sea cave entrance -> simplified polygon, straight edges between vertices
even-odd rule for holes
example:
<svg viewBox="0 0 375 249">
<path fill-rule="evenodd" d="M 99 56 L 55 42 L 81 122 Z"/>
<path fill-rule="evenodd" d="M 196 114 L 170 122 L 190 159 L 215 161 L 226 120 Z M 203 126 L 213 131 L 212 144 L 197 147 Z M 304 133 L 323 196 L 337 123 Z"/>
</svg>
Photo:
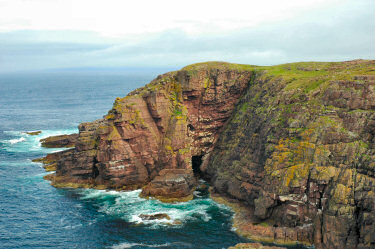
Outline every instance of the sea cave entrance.
<svg viewBox="0 0 375 249">
<path fill-rule="evenodd" d="M 194 175 L 198 177 L 201 177 L 202 173 L 200 167 L 202 163 L 202 161 L 203 155 L 199 155 L 201 156 L 192 156 L 192 167 Z"/>
<path fill-rule="evenodd" d="M 94 165 L 92 169 L 92 175 L 94 179 L 98 177 L 99 175 L 99 168 L 98 170 L 97 166 Z"/>
</svg>

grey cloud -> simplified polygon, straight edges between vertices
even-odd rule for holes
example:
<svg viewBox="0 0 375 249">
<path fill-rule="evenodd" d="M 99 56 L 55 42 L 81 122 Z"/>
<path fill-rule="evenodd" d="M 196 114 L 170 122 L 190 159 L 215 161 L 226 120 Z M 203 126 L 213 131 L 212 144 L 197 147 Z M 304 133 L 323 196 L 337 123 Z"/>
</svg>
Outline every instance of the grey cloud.
<svg viewBox="0 0 375 249">
<path fill-rule="evenodd" d="M 53 34 L 54 38 L 47 42 L 40 42 L 52 34 L 34 34 L 29 32 L 10 35 L 6 39 L 0 33 L 0 70 L 5 71 L 20 69 L 40 69 L 52 67 L 78 67 L 82 66 L 103 67 L 129 66 L 146 67 L 178 67 L 201 61 L 218 60 L 250 64 L 266 65 L 297 61 L 310 61 L 314 60 L 329 61 L 347 60 L 356 58 L 375 59 L 375 19 L 373 13 L 375 2 L 369 0 L 351 1 L 342 4 L 340 8 L 320 11 L 296 19 L 228 32 L 224 34 L 190 36 L 180 30 L 171 30 L 154 34 L 149 34 L 137 44 L 125 40 L 104 39 L 94 33 L 86 32 L 77 32 L 60 34 L 56 30 Z M 60 43 L 53 41 L 58 40 L 59 36 L 64 36 L 64 42 Z"/>
</svg>

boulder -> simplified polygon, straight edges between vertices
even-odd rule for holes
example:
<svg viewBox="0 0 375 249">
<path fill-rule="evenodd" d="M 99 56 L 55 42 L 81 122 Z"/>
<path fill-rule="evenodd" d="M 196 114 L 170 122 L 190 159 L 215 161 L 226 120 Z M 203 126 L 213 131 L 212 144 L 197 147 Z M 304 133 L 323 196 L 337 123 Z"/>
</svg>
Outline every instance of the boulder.
<svg viewBox="0 0 375 249">
<path fill-rule="evenodd" d="M 228 248 L 229 249 L 286 249 L 285 247 L 271 246 L 261 245 L 263 244 L 257 243 L 240 243 Z"/>
<path fill-rule="evenodd" d="M 155 197 L 162 201 L 168 202 L 178 200 L 188 200 L 192 198 L 192 194 L 196 185 L 196 180 L 191 171 L 182 169 L 165 169 L 160 171 L 159 175 L 154 178 L 150 183 L 143 187 L 141 195 L 143 197 Z"/>
<path fill-rule="evenodd" d="M 165 219 L 169 220 L 171 219 L 169 215 L 164 213 L 159 213 L 155 214 L 147 215 L 149 214 L 143 214 L 139 215 L 140 218 L 144 220 L 156 220 Z"/>
<path fill-rule="evenodd" d="M 34 136 L 38 135 L 42 133 L 42 131 L 31 131 L 27 132 L 24 132 L 29 135 Z"/>
</svg>

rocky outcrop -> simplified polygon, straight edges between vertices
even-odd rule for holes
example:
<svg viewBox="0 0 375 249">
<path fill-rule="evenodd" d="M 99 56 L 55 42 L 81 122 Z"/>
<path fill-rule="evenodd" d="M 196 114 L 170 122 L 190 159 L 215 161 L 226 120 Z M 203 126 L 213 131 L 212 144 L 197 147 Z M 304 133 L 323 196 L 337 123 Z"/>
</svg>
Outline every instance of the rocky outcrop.
<svg viewBox="0 0 375 249">
<path fill-rule="evenodd" d="M 142 190 L 141 196 L 151 196 L 156 197 L 160 200 L 167 202 L 171 202 L 178 201 L 193 199 L 192 190 L 196 185 L 196 180 L 195 178 L 189 169 L 162 169 L 159 173 L 150 183 L 145 186 Z"/>
<path fill-rule="evenodd" d="M 57 148 L 70 147 L 74 147 L 77 141 L 78 135 L 79 134 L 71 134 L 69 135 L 63 135 L 51 136 L 40 140 L 41 144 L 42 147 L 51 148 Z"/>
<path fill-rule="evenodd" d="M 149 215 L 147 214 L 143 214 L 139 215 L 140 218 L 144 220 L 156 220 L 165 219 L 169 220 L 171 219 L 169 215 L 164 213 L 158 213 L 156 214 Z"/>
<path fill-rule="evenodd" d="M 104 118 L 91 123 L 84 123 L 79 126 L 79 136 L 74 149 L 65 154 L 64 158 L 58 161 L 54 184 L 75 183 L 104 186 L 108 188 L 125 189 L 133 189 L 145 186 L 143 195 L 161 196 L 166 194 L 168 198 L 187 197 L 192 193 L 194 184 L 192 166 L 192 157 L 203 157 L 211 151 L 221 129 L 231 115 L 235 106 L 244 92 L 248 87 L 253 76 L 253 72 L 225 63 L 203 64 L 185 68 L 179 71 L 168 73 L 159 77 L 144 87 L 134 91 L 124 98 L 117 98 L 112 108 Z"/>
<path fill-rule="evenodd" d="M 67 151 L 63 151 L 59 152 L 56 152 L 48 154 L 45 157 L 41 158 L 34 159 L 31 161 L 35 162 L 42 163 L 44 168 L 47 172 L 54 171 L 56 171 L 57 163 L 64 155 Z"/>
<path fill-rule="evenodd" d="M 56 175 L 51 178 L 56 187 L 74 183 L 83 186 L 127 189 L 143 187 L 143 196 L 182 198 L 190 196 L 194 186 L 193 171 L 211 182 L 215 191 L 238 201 L 243 208 L 237 209 L 242 221 L 237 223 L 238 233 L 255 240 L 264 240 L 287 244 L 298 242 L 314 245 L 318 248 L 371 248 L 375 246 L 375 177 L 375 61 L 357 61 L 337 63 L 297 63 L 268 67 L 262 67 L 220 63 L 209 63 L 197 64 L 160 76 L 145 87 L 136 90 L 123 98 L 117 98 L 112 109 L 103 119 L 90 123 L 81 124 L 75 148 L 65 152 L 57 162 Z"/>
<path fill-rule="evenodd" d="M 265 246 L 259 243 L 241 243 L 227 249 L 286 249 L 285 247 L 269 246 Z"/>
<path fill-rule="evenodd" d="M 301 229 L 302 236 L 292 236 L 302 242 L 315 244 L 316 248 L 373 248 L 375 244 L 374 231 L 375 227 L 374 218 L 375 199 L 373 195 L 374 187 L 375 160 L 374 127 L 375 112 L 374 103 L 375 98 L 374 61 L 354 61 L 341 63 L 305 63 L 276 66 L 258 76 L 238 105 L 234 115 L 221 134 L 204 170 L 209 176 L 216 189 L 244 202 L 249 206 L 254 208 L 254 218 L 270 227 Z M 250 229 L 249 237 L 257 235 L 252 233 Z"/>
<path fill-rule="evenodd" d="M 42 131 L 31 131 L 27 132 L 24 132 L 29 135 L 34 136 L 38 135 L 42 133 Z"/>
</svg>

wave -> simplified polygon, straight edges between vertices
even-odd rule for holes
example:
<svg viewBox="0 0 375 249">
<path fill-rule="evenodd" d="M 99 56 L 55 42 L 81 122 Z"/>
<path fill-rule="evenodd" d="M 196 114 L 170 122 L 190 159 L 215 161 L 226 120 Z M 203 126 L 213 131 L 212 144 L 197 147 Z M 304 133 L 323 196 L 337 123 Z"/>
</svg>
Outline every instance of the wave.
<svg viewBox="0 0 375 249">
<path fill-rule="evenodd" d="M 49 148 L 45 148 L 41 147 L 40 140 L 47 137 L 52 136 L 58 135 L 67 134 L 77 133 L 79 131 L 75 128 L 70 129 L 52 130 L 42 130 L 41 134 L 35 135 L 30 135 L 22 131 L 5 131 L 4 133 L 11 138 L 7 140 L 0 140 L 1 147 L 6 151 L 11 152 L 22 152 L 20 153 L 29 152 L 35 152 L 48 153 L 60 151 L 66 149 L 64 148 L 59 149 L 53 148 L 54 149 Z"/>
<path fill-rule="evenodd" d="M 14 144 L 25 141 L 27 140 L 23 137 L 16 139 L 10 139 L 9 142 L 10 144 Z"/>
<path fill-rule="evenodd" d="M 175 203 L 164 203 L 152 198 L 146 199 L 139 197 L 141 190 L 137 190 L 125 192 L 111 191 L 88 189 L 82 189 L 80 193 L 80 200 L 94 201 L 99 212 L 119 218 L 131 223 L 147 225 L 150 228 L 158 228 L 161 226 L 182 226 L 188 222 L 207 222 L 212 219 L 212 209 L 215 209 L 225 213 L 223 214 L 231 215 L 231 209 L 224 205 L 219 204 L 207 197 L 200 197 L 187 202 Z M 169 218 L 151 220 L 144 217 L 144 215 L 154 215 L 157 214 L 166 214 Z"/>
<path fill-rule="evenodd" d="M 144 248 L 145 247 L 166 247 L 171 245 L 170 243 L 160 244 L 153 245 L 149 245 L 142 243 L 129 243 L 125 242 L 118 245 L 113 246 L 110 248 L 115 249 L 122 249 L 135 247 L 135 246 Z"/>
<path fill-rule="evenodd" d="M 170 248 L 172 246 L 185 246 L 191 247 L 192 245 L 187 243 L 179 242 L 170 243 L 158 244 L 152 244 L 136 243 L 124 242 L 117 245 L 115 245 L 109 248 L 116 249 L 121 249 L 137 247 L 140 248 L 161 248 L 166 247 Z"/>
</svg>

